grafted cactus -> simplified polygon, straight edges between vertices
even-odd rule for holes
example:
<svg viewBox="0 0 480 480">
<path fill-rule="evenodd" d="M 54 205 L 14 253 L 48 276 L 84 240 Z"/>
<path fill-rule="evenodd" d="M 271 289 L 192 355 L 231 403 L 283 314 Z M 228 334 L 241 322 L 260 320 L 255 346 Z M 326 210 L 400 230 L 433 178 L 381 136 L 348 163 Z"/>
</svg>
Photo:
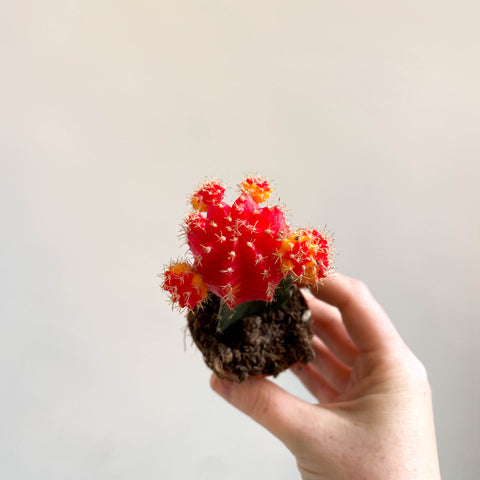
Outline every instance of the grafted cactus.
<svg viewBox="0 0 480 480">
<path fill-rule="evenodd" d="M 315 229 L 305 228 L 291 231 L 281 206 L 264 204 L 273 191 L 269 181 L 258 176 L 248 176 L 240 185 L 241 193 L 231 206 L 223 201 L 225 189 L 217 180 L 207 180 L 192 195 L 191 202 L 194 209 L 185 219 L 183 229 L 194 261 L 172 263 L 163 274 L 163 287 L 170 295 L 172 302 L 182 308 L 192 309 L 202 305 L 209 292 L 219 297 L 224 305 L 230 309 L 243 305 L 241 310 L 250 311 L 246 302 L 255 302 L 257 309 L 260 301 L 268 304 L 274 301 L 278 285 L 286 277 L 303 284 L 315 284 L 329 273 L 331 251 L 327 236 Z"/>
</svg>

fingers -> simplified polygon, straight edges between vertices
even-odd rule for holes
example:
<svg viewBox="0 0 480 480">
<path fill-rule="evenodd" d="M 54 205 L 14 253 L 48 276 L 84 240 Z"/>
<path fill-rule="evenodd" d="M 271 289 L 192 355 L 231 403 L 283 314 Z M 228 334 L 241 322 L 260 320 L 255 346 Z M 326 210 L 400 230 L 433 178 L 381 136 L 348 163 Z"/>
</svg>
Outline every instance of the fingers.
<svg viewBox="0 0 480 480">
<path fill-rule="evenodd" d="M 338 358 L 344 363 L 352 366 L 359 351 L 351 339 L 342 320 L 341 315 L 338 309 L 319 300 L 308 290 L 304 289 L 302 292 L 308 307 L 312 314 L 312 329 L 313 333 L 323 340 L 323 341 Z"/>
<path fill-rule="evenodd" d="M 333 388 L 311 364 L 297 364 L 291 368 L 292 372 L 298 377 L 303 384 L 320 403 L 328 403 L 334 400 L 339 394 L 339 392 Z"/>
<path fill-rule="evenodd" d="M 290 394 L 272 382 L 264 378 L 258 378 L 252 377 L 239 384 L 222 380 L 213 374 L 210 382 L 212 389 L 241 411 L 249 416 L 276 436 L 290 449 L 295 448 L 310 416 L 312 405 Z"/>
<path fill-rule="evenodd" d="M 312 337 L 312 344 L 315 354 L 314 359 L 308 364 L 297 364 L 291 368 L 292 372 L 297 376 L 308 390 L 317 398 L 320 403 L 329 403 L 339 396 L 339 394 L 345 390 L 350 380 L 352 369 L 337 358 L 317 336 Z"/>
<path fill-rule="evenodd" d="M 314 336 L 312 339 L 312 346 L 315 353 L 315 357 L 310 363 L 327 382 L 338 392 L 342 392 L 346 387 L 349 381 L 352 369 L 343 363 L 335 356 L 332 353 L 318 337 Z"/>
<path fill-rule="evenodd" d="M 397 344 L 401 341 L 400 337 L 392 323 L 382 308 L 372 296 L 367 287 L 360 281 L 336 273 L 334 277 L 326 279 L 323 284 L 312 288 L 312 293 L 319 299 L 338 308 L 347 331 L 353 342 L 361 352 L 389 349 L 392 344 Z"/>
</svg>

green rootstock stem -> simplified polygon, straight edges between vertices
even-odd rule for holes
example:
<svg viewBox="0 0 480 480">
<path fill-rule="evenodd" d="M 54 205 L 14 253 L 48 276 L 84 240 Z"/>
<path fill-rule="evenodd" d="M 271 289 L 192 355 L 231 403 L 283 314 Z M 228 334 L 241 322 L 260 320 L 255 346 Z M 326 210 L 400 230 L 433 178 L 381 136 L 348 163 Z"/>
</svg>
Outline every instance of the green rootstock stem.
<svg viewBox="0 0 480 480">
<path fill-rule="evenodd" d="M 261 315 L 263 312 L 268 311 L 277 310 L 286 304 L 292 295 L 293 278 L 289 275 L 280 282 L 275 291 L 273 302 L 268 302 L 260 300 L 244 302 L 234 307 L 233 309 L 229 308 L 223 300 L 220 302 L 220 306 L 218 314 L 219 319 L 217 328 L 222 334 L 231 326 L 243 318 L 254 315 Z"/>
</svg>

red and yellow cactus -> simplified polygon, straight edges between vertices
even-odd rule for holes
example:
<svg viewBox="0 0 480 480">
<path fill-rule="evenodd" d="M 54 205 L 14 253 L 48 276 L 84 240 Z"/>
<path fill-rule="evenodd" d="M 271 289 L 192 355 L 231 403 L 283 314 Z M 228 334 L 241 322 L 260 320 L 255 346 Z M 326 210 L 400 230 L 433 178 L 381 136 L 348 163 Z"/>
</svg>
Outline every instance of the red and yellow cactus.
<svg viewBox="0 0 480 480">
<path fill-rule="evenodd" d="M 163 275 L 163 287 L 170 295 L 172 302 L 182 308 L 192 309 L 202 304 L 209 292 L 219 297 L 231 309 L 244 302 L 260 300 L 271 302 L 278 284 L 288 275 L 301 284 L 315 284 L 327 275 L 331 266 L 331 250 L 327 236 L 315 229 L 307 228 L 291 231 L 282 208 L 278 206 L 262 205 L 270 196 L 273 190 L 268 180 L 255 176 L 248 176 L 240 185 L 241 193 L 231 206 L 223 201 L 225 189 L 217 180 L 205 181 L 192 195 L 191 202 L 194 209 L 185 219 L 184 232 L 193 258 L 191 262 L 176 262 L 167 267 Z"/>
</svg>

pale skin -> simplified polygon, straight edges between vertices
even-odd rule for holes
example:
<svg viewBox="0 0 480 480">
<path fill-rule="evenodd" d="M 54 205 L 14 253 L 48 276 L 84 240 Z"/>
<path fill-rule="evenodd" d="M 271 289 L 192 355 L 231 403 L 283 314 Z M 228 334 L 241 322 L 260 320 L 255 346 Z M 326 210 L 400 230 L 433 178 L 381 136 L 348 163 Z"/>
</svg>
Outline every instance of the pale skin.
<svg viewBox="0 0 480 480">
<path fill-rule="evenodd" d="M 321 285 L 303 294 L 312 313 L 313 343 L 316 357 L 309 365 L 295 365 L 292 370 L 319 402 L 312 404 L 294 396 L 266 378 L 251 378 L 240 384 L 224 381 L 212 374 L 211 385 L 216 392 L 279 438 L 294 455 L 303 480 L 388 480 L 438 480 L 440 476 L 432 410 L 431 391 L 424 366 L 407 347 L 384 311 L 362 282 L 336 273 Z"/>
</svg>

